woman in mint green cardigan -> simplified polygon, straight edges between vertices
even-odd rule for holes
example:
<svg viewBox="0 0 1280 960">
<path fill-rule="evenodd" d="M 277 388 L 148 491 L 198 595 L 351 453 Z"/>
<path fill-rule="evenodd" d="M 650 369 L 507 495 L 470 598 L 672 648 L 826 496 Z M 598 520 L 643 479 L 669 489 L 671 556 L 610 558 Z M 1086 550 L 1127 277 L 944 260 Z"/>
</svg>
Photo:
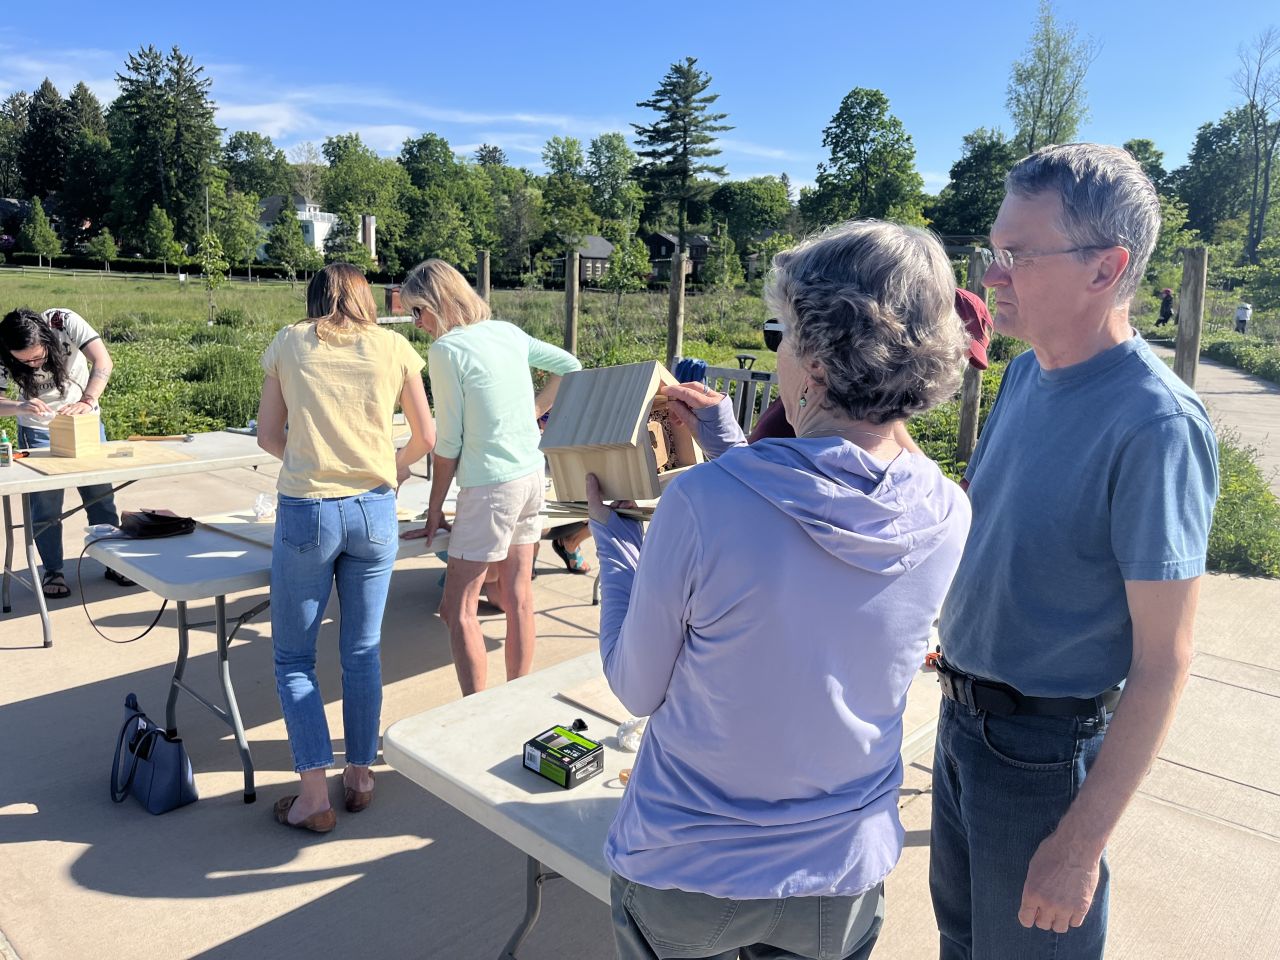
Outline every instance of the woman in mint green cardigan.
<svg viewBox="0 0 1280 960">
<path fill-rule="evenodd" d="M 449 628 L 454 662 L 464 696 L 486 688 L 487 656 L 476 612 L 481 589 L 491 564 L 499 567 L 500 597 L 507 621 L 505 660 L 507 680 L 529 673 L 536 639 L 531 593 L 532 565 L 536 545 L 541 536 L 544 469 L 536 420 L 552 406 L 562 374 L 582 368 L 578 360 L 564 350 L 531 337 L 514 324 L 491 319 L 489 307 L 454 267 L 432 258 L 414 268 L 401 286 L 401 304 L 411 311 L 417 326 L 434 338 L 427 359 L 437 427 L 432 489 L 425 529 L 416 533 L 430 542 L 437 530 L 451 530 L 446 581 L 439 613 Z M 443 503 L 455 475 L 459 491 L 453 524 L 444 520 Z M 548 372 L 547 384 L 535 397 L 530 367 Z"/>
</svg>

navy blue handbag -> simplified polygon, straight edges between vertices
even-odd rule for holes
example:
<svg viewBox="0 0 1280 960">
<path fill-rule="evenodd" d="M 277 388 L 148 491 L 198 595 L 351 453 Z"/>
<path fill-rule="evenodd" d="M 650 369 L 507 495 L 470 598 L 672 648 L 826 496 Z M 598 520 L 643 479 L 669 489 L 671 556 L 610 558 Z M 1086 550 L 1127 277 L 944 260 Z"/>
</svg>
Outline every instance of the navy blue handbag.
<svg viewBox="0 0 1280 960">
<path fill-rule="evenodd" d="M 188 756 L 180 737 L 170 737 L 141 711 L 135 695 L 130 693 L 125 700 L 125 719 L 120 731 L 111 774 L 111 798 L 119 804 L 130 792 L 151 814 L 161 814 L 195 801 L 198 797 Z"/>
</svg>

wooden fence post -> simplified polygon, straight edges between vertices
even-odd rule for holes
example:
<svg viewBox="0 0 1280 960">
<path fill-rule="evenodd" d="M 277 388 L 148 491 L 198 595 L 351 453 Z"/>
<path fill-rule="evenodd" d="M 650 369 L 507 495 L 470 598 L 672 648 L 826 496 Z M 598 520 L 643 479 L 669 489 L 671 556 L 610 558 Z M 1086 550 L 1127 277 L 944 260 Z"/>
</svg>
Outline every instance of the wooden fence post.
<svg viewBox="0 0 1280 960">
<path fill-rule="evenodd" d="M 487 302 L 490 300 L 490 252 L 482 249 L 478 252 L 477 273 L 477 291 L 480 297 Z"/>
<path fill-rule="evenodd" d="M 976 447 L 982 390 L 983 371 L 966 362 L 961 394 L 957 440 L 955 457 L 957 462 L 967 463 Z M 987 252 L 980 249 L 969 253 L 966 283 L 966 289 L 985 299 L 985 291 L 980 281 L 987 268 Z"/>
<path fill-rule="evenodd" d="M 1194 390 L 1198 366 L 1203 320 L 1208 257 L 1206 247 L 1199 246 L 1183 250 L 1184 263 L 1177 315 L 1177 329 L 1174 368 L 1175 374 Z"/>
<path fill-rule="evenodd" d="M 674 370 L 677 359 L 681 357 L 683 349 L 683 334 L 685 303 L 685 278 L 686 254 L 681 250 L 676 250 L 671 257 L 671 284 L 669 290 L 667 349 L 666 356 L 666 365 L 669 370 Z"/>
<path fill-rule="evenodd" d="M 580 256 L 577 250 L 570 250 L 566 253 L 565 266 L 565 323 L 564 350 L 576 356 L 577 348 L 579 311 L 579 262 Z"/>
</svg>

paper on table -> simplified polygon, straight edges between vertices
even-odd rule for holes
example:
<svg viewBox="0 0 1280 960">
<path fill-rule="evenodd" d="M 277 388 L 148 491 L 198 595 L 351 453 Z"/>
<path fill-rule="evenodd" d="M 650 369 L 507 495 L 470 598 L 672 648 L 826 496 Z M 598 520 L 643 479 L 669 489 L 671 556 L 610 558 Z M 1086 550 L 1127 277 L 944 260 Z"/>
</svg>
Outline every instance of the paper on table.
<svg viewBox="0 0 1280 960">
<path fill-rule="evenodd" d="M 601 675 L 589 681 L 559 692 L 559 696 L 573 704 L 588 710 L 616 724 L 620 724 L 631 718 L 631 714 L 609 688 L 607 680 Z"/>
</svg>

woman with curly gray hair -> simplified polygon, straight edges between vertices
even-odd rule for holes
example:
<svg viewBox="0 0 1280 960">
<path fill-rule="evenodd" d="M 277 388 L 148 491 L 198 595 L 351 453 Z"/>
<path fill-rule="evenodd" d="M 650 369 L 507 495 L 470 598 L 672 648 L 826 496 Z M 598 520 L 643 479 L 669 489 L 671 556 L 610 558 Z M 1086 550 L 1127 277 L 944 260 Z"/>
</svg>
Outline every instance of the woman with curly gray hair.
<svg viewBox="0 0 1280 960">
<path fill-rule="evenodd" d="M 840 225 L 776 257 L 766 296 L 784 331 L 777 362 L 781 397 L 798 436 L 746 445 L 726 399 L 699 384 L 667 388 L 678 418 L 694 426 L 714 459 L 681 475 L 667 487 L 643 543 L 640 525 L 608 509 L 590 477 L 591 517 L 602 569 L 601 653 L 610 686 L 632 713 L 651 718 L 607 846 L 618 956 L 631 960 L 665 957 L 868 957 L 883 916 L 883 881 L 899 857 L 904 839 L 895 804 L 903 773 L 900 753 L 906 693 L 923 657 L 932 622 L 956 569 L 970 523 L 967 499 L 931 462 L 896 440 L 905 418 L 949 398 L 957 386 L 966 349 L 947 258 L 936 238 L 924 231 L 869 220 Z M 766 551 L 774 558 L 766 580 L 754 559 Z"/>
</svg>

